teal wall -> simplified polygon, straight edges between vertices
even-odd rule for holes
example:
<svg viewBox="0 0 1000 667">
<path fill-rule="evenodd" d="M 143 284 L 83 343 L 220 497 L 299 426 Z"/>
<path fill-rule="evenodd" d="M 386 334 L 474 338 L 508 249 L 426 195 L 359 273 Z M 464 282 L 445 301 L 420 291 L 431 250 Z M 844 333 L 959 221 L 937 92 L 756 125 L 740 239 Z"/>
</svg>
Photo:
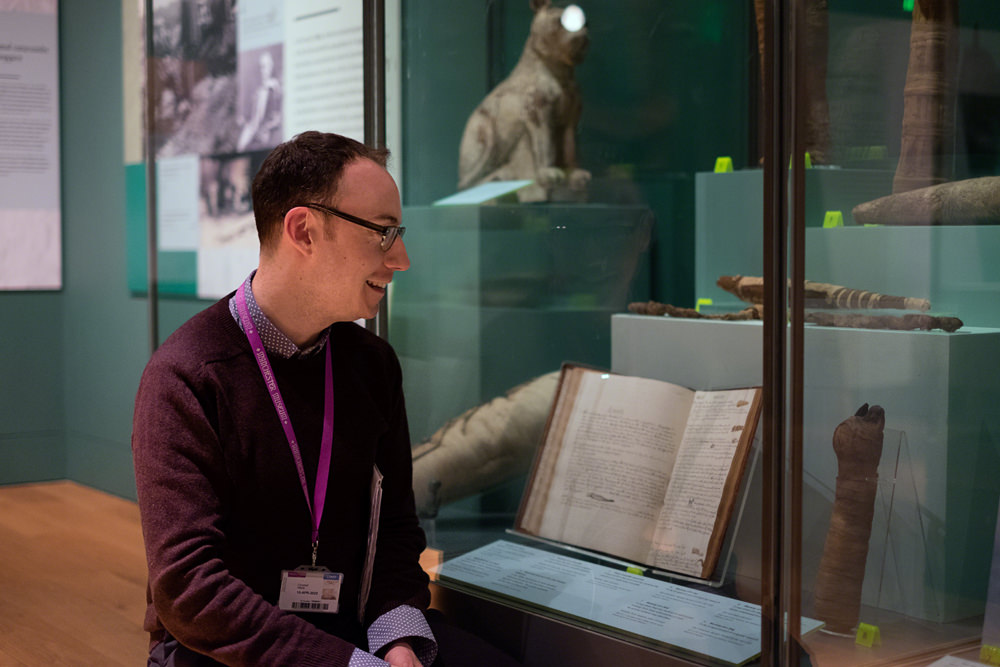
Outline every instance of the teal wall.
<svg viewBox="0 0 1000 667">
<path fill-rule="evenodd" d="M 135 495 L 130 448 L 132 400 L 148 351 L 146 300 L 129 295 L 126 282 L 122 109 L 121 0 L 63 0 L 59 3 L 63 230 L 63 290 L 49 293 L 0 293 L 0 350 L 0 402 L 0 484 L 67 478 L 132 499 Z"/>
<path fill-rule="evenodd" d="M 63 195 L 65 258 L 63 315 L 64 397 L 67 478 L 126 496 L 134 496 L 130 443 L 132 404 L 139 377 L 148 355 L 146 300 L 132 297 L 126 287 L 122 93 L 121 0 L 64 0 L 60 2 L 62 121 Z"/>
<path fill-rule="evenodd" d="M 0 293 L 0 406 L 0 483 L 63 478 L 65 471 L 63 376 L 64 372 L 63 327 L 62 308 L 65 299 L 61 293 Z"/>
</svg>

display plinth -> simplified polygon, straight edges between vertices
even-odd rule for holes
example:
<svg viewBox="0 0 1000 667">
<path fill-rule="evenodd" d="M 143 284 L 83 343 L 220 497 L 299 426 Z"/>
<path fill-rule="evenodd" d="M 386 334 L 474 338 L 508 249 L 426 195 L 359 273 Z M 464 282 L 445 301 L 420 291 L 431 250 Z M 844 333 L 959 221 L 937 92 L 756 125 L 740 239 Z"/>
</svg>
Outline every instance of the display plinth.
<svg viewBox="0 0 1000 667">
<path fill-rule="evenodd" d="M 906 226 L 850 227 L 806 230 L 806 270 L 809 279 L 896 295 L 926 298 L 930 300 L 933 313 L 958 317 L 968 326 L 1000 328 L 1000 261 L 1000 225 L 977 226 Z"/>
<path fill-rule="evenodd" d="M 391 339 L 403 366 L 411 434 L 422 439 L 465 410 L 493 398 L 530 379 L 559 369 L 565 359 L 606 366 L 610 363 L 610 315 L 624 310 L 629 301 L 649 299 L 648 245 L 653 223 L 653 213 L 644 206 L 570 205 L 429 206 L 404 208 L 403 217 L 408 230 L 405 241 L 412 268 L 394 279 L 389 310 Z"/>
<path fill-rule="evenodd" d="M 897 591 L 879 602 L 886 608 L 908 616 L 945 623 L 983 613 L 1000 483 L 1000 411 L 996 399 L 1000 391 L 1000 330 L 966 327 L 955 333 L 883 331 L 810 326 L 805 327 L 804 411 L 803 426 L 805 488 L 803 502 L 803 564 L 817 563 L 822 551 L 838 467 L 831 440 L 836 426 L 865 402 L 885 408 L 887 429 L 906 432 L 917 508 L 897 498 L 893 510 L 897 544 L 906 556 L 890 575 L 898 580 L 886 590 Z M 612 371 L 705 388 L 759 384 L 762 380 L 762 325 L 758 322 L 727 322 L 618 314 L 612 318 Z M 760 573 L 760 544 L 751 539 L 736 545 L 737 580 L 751 586 Z M 740 535 L 754 537 L 754 511 L 760 509 L 751 496 Z M 905 532 L 907 517 L 922 517 L 926 537 L 915 527 Z M 823 489 L 809 484 L 809 479 L 826 480 Z M 813 579 L 806 570 L 803 584 L 808 587 Z"/>
<path fill-rule="evenodd" d="M 729 309 L 734 305 L 742 307 L 737 299 L 716 287 L 716 280 L 723 275 L 762 275 L 763 241 L 763 169 L 749 169 L 726 173 L 701 172 L 695 175 L 695 298 L 712 298 L 714 309 Z M 827 211 L 840 211 L 845 225 L 854 225 L 851 211 L 857 204 L 891 193 L 893 172 L 873 170 L 814 168 L 805 170 L 805 223 L 807 228 L 822 227 Z"/>
<path fill-rule="evenodd" d="M 930 299 L 933 313 L 958 317 L 968 326 L 1000 328 L 1000 264 L 994 260 L 1000 255 L 1000 225 L 964 226 L 855 226 L 850 211 L 855 205 L 891 193 L 891 172 L 838 169 L 810 169 L 806 171 L 806 212 L 805 274 L 806 279 L 888 294 Z M 747 305 L 715 284 L 722 275 L 762 276 L 763 240 L 762 234 L 763 186 L 761 170 L 748 170 L 726 174 L 700 173 L 696 175 L 696 236 L 695 297 L 712 300 L 711 312 L 737 311 Z M 823 228 L 824 214 L 831 209 L 843 212 L 844 227 Z"/>
</svg>

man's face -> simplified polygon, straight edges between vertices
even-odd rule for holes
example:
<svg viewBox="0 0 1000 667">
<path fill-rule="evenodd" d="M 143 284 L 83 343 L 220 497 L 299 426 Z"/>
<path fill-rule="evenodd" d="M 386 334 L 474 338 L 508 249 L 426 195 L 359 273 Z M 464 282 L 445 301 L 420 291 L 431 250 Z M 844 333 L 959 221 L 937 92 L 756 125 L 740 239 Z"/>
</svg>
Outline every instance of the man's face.
<svg viewBox="0 0 1000 667">
<path fill-rule="evenodd" d="M 377 232 L 332 215 L 310 211 L 321 218 L 324 232 L 319 239 L 313 267 L 316 278 L 316 306 L 335 321 L 347 321 L 374 317 L 395 271 L 403 271 L 409 268 L 409 259 L 402 238 L 397 238 L 387 252 L 380 248 L 381 235 Z M 376 163 L 366 159 L 359 159 L 348 164 L 343 172 L 333 206 L 343 212 L 382 225 L 399 225 L 401 220 L 400 197 L 394 181 L 387 171 Z"/>
</svg>

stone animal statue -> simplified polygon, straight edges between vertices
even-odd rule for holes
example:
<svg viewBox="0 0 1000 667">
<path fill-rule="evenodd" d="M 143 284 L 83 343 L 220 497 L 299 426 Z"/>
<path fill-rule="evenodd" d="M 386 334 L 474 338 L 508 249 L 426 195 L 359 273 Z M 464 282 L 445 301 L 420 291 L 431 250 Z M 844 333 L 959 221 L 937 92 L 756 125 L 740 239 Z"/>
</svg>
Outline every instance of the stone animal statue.
<svg viewBox="0 0 1000 667">
<path fill-rule="evenodd" d="M 529 36 L 515 69 L 484 98 L 467 121 L 459 149 L 459 190 L 485 182 L 530 179 L 535 183 L 518 191 L 520 201 L 583 200 L 591 173 L 577 167 L 576 131 L 581 112 L 581 97 L 573 70 L 584 58 L 589 41 L 581 10 L 573 5 L 565 9 L 551 6 L 550 0 L 529 0 L 534 14 Z M 574 12 L 578 25 L 563 19 L 566 12 Z"/>
</svg>

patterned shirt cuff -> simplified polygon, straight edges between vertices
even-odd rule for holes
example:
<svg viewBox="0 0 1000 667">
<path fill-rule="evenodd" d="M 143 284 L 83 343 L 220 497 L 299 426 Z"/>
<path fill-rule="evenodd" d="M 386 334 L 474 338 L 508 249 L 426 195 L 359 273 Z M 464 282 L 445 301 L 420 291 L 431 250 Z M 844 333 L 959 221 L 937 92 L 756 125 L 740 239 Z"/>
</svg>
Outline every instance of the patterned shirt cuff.
<svg viewBox="0 0 1000 667">
<path fill-rule="evenodd" d="M 356 648 L 352 653 L 348 666 L 351 667 L 386 667 L 389 663 L 371 654 L 360 649 Z"/>
<path fill-rule="evenodd" d="M 406 639 L 422 664 L 426 667 L 433 663 L 437 656 L 438 649 L 435 638 L 422 612 L 417 608 L 407 605 L 402 605 L 387 612 L 375 620 L 367 630 L 370 651 L 374 654 L 387 645 L 399 639 Z"/>
</svg>

